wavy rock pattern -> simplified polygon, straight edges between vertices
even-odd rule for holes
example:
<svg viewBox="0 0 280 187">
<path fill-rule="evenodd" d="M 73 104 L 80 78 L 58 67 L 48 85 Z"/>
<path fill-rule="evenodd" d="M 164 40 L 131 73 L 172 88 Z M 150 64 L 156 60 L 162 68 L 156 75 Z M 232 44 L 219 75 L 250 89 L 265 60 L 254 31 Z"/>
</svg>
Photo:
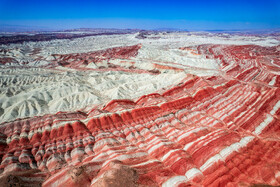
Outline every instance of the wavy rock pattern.
<svg viewBox="0 0 280 187">
<path fill-rule="evenodd" d="M 25 184 L 49 186 L 105 186 L 111 183 L 121 186 L 125 184 L 132 186 L 142 185 L 151 186 L 239 186 L 248 186 L 255 184 L 280 185 L 280 108 L 279 47 L 208 45 L 201 45 L 180 49 L 189 50 L 206 57 L 220 60 L 220 75 L 214 76 L 197 76 L 188 74 L 179 84 L 167 90 L 142 96 L 135 101 L 127 99 L 113 100 L 103 107 L 96 107 L 88 112 L 60 112 L 53 115 L 46 115 L 3 123 L 0 127 L 0 167 L 2 173 L 0 177 L 2 181 L 8 180 L 6 176 L 13 176 Z M 124 178 L 115 176 L 127 176 Z"/>
<path fill-rule="evenodd" d="M 183 79 L 184 73 L 160 74 L 155 76 L 151 74 L 134 74 L 127 72 L 123 72 L 120 74 L 117 72 L 88 72 L 72 71 L 64 72 L 38 68 L 7 69 L 9 68 L 1 70 L 2 74 L 0 78 L 0 122 L 16 120 L 18 118 L 32 117 L 37 115 L 52 114 L 61 111 L 70 111 L 81 110 L 86 107 L 93 107 L 110 101 L 110 100 L 119 98 L 124 99 L 131 99 L 135 97 L 138 97 L 146 93 L 150 93 L 162 88 L 168 84 L 171 85 Z"/>
</svg>

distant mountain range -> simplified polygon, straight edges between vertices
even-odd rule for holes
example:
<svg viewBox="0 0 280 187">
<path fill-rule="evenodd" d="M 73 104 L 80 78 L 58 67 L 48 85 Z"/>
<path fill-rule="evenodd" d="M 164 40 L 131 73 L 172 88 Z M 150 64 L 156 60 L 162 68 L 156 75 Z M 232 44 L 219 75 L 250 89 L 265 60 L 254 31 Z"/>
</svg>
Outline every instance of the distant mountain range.
<svg viewBox="0 0 280 187">
<path fill-rule="evenodd" d="M 241 29 L 237 30 L 238 29 L 233 30 L 205 30 L 206 32 L 221 33 L 242 33 L 257 34 L 272 33 L 276 33 L 280 32 L 280 28 L 275 28 L 273 29 L 263 29 L 247 30 L 243 30 Z"/>
<path fill-rule="evenodd" d="M 53 29 L 46 27 L 27 26 L 21 25 L 16 25 L 0 24 L 0 32 L 52 32 L 76 32 L 74 31 L 81 32 L 108 32 L 108 33 L 112 32 L 127 33 L 143 31 L 148 30 L 146 29 L 125 29 L 105 28 L 79 28 L 60 30 Z M 189 29 L 169 28 L 157 28 L 155 29 L 151 29 L 148 31 L 173 32 L 193 32 L 191 31 L 197 32 L 201 31 L 215 33 L 242 33 L 255 34 L 274 33 L 278 33 L 280 32 L 280 28 L 270 29 L 245 30 L 240 29 L 238 30 L 231 30 L 227 29 L 223 30 L 222 29 L 214 30 L 195 30 Z"/>
</svg>

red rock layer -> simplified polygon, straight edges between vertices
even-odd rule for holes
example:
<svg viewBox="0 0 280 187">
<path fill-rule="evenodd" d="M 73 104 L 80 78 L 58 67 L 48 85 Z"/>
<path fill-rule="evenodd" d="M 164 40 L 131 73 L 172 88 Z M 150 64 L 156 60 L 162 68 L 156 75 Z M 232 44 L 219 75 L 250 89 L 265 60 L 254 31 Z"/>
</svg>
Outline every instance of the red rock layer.
<svg viewBox="0 0 280 187">
<path fill-rule="evenodd" d="M 42 66 L 48 68 L 53 68 L 59 66 L 70 68 L 83 71 L 86 70 L 103 72 L 108 71 L 120 71 L 134 73 L 138 73 L 159 74 L 160 72 L 158 69 L 169 69 L 182 71 L 182 69 L 175 68 L 167 66 L 157 67 L 156 68 L 157 64 L 155 64 L 155 70 L 149 70 L 139 69 L 134 66 L 135 62 L 123 61 L 124 60 L 129 60 L 133 57 L 137 57 L 138 51 L 142 46 L 141 44 L 130 46 L 125 46 L 109 48 L 102 50 L 90 52 L 83 53 L 63 54 L 52 54 L 53 58 L 52 63 Z M 110 59 L 111 60 L 115 59 L 121 60 L 119 64 L 111 63 Z M 89 67 L 87 66 L 90 64 L 94 64 Z M 40 58 L 36 60 L 41 60 Z"/>
<path fill-rule="evenodd" d="M 254 45 L 233 46 L 231 45 L 202 45 L 195 48 L 199 54 L 204 54 L 208 58 L 213 58 L 220 59 L 221 63 L 221 69 L 225 72 L 226 76 L 242 81 L 249 82 L 253 81 L 262 84 L 266 84 L 276 82 L 272 86 L 279 86 L 280 56 L 279 54 L 280 50 L 280 46 L 265 47 Z M 271 80 L 276 79 L 273 81 Z"/>
<path fill-rule="evenodd" d="M 18 64 L 18 62 L 13 58 L 7 57 L 3 57 L 5 58 L 0 58 L 0 64 L 6 65 L 5 64 L 9 63 L 14 64 L 12 63 Z"/>
<path fill-rule="evenodd" d="M 258 184 L 280 185 L 280 99 L 279 76 L 275 70 L 278 66 L 279 60 L 279 53 L 273 52 L 274 48 L 267 48 L 256 46 L 231 46 L 203 45 L 196 48 L 200 54 L 207 55 L 207 58 L 219 58 L 222 63 L 221 67 L 222 75 L 209 77 L 200 77 L 188 75 L 182 83 L 162 93 L 154 93 L 142 96 L 137 101 L 125 100 L 114 100 L 110 102 L 103 108 L 95 108 L 87 114 L 81 112 L 61 113 L 26 119 L 19 119 L 13 122 L 3 123 L 0 127 L 0 157 L 2 173 L 0 177 L 3 181 L 7 175 L 16 175 L 22 182 L 31 183 L 41 183 L 45 186 L 105 186 L 109 184 L 122 184 L 156 186 L 232 186 Z M 258 52 L 256 58 L 246 57 L 250 52 L 254 53 Z M 22 172 L 35 171 L 27 176 Z"/>
<path fill-rule="evenodd" d="M 55 62 L 62 66 L 74 68 L 78 68 L 78 67 L 87 65 L 90 63 L 100 63 L 107 60 L 107 61 L 111 59 L 129 59 L 129 58 L 137 56 L 138 52 L 138 51 L 141 47 L 141 44 L 138 44 L 138 45 L 109 48 L 104 50 L 97 51 L 85 53 L 62 54 L 57 54 L 51 55 L 55 58 Z"/>
</svg>

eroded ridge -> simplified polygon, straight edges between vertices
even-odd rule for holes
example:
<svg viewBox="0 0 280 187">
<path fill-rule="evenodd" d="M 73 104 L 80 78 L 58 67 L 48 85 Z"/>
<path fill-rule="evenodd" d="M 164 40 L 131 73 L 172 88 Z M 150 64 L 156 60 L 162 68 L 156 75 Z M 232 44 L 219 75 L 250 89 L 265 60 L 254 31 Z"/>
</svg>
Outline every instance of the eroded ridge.
<svg viewBox="0 0 280 187">
<path fill-rule="evenodd" d="M 23 119 L 18 119 L 12 122 L 3 123 L 0 127 L 0 138 L 1 178 L 7 182 L 7 176 L 13 176 L 26 184 L 49 186 L 99 186 L 112 182 L 119 185 L 128 184 L 132 186 L 142 185 L 151 186 L 182 186 L 186 185 L 195 186 L 231 186 L 259 184 L 280 185 L 280 94 L 278 69 L 279 59 L 279 47 L 241 46 L 211 45 L 203 45 L 180 49 L 185 50 L 193 50 L 207 58 L 215 58 L 221 61 L 220 70 L 222 74 L 215 76 L 198 76 L 187 74 L 183 80 L 171 89 L 142 96 L 135 100 L 125 99 L 109 101 L 104 107 L 98 106 L 87 112 L 60 112 L 53 115 L 47 115 Z M 127 177 L 117 179 L 119 175 Z"/>
<path fill-rule="evenodd" d="M 108 61 L 112 59 L 128 59 L 132 57 L 136 57 L 138 53 L 138 51 L 141 47 L 141 44 L 137 44 L 139 45 L 110 48 L 103 50 L 85 53 L 64 54 L 54 54 L 52 55 L 55 60 L 54 61 L 59 65 L 66 67 L 77 68 L 82 67 L 91 63 L 98 64 L 98 63 L 102 63 L 104 61 Z"/>
<path fill-rule="evenodd" d="M 213 58 L 221 60 L 221 69 L 225 74 L 225 76 L 242 81 L 248 82 L 252 82 L 274 86 L 279 86 L 279 81 L 280 59 L 279 54 L 280 50 L 280 46 L 275 46 L 267 47 L 255 45 L 201 45 L 199 46 L 183 48 L 181 49 L 194 51 L 199 54 L 203 54 L 207 58 Z"/>
</svg>

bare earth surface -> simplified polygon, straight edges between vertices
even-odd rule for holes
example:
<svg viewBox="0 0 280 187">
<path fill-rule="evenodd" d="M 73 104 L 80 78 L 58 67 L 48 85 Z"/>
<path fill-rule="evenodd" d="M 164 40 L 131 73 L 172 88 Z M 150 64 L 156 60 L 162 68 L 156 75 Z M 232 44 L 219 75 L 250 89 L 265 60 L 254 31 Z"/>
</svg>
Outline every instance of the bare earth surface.
<svg viewBox="0 0 280 187">
<path fill-rule="evenodd" d="M 129 31 L 129 33 L 93 34 L 85 34 L 73 37 L 73 33 L 61 35 L 23 37 L 17 38 L 5 38 L 0 47 L 0 186 L 135 186 L 239 186 L 280 185 L 280 42 L 278 36 L 244 35 L 176 32 L 172 33 L 160 32 L 142 33 Z"/>
</svg>

